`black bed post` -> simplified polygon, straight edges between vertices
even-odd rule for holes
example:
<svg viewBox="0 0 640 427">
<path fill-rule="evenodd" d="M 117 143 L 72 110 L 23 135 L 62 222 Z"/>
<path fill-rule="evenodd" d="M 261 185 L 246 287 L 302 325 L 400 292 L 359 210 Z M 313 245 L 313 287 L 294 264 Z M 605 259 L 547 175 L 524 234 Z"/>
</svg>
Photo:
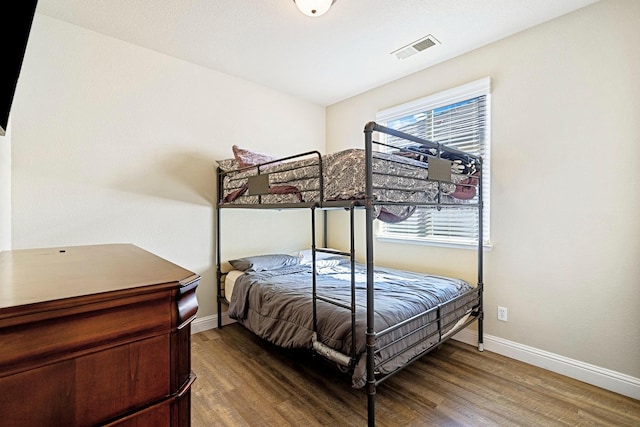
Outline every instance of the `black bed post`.
<svg viewBox="0 0 640 427">
<path fill-rule="evenodd" d="M 312 266 L 312 325 L 314 336 L 317 332 L 317 276 L 316 253 L 316 207 L 312 205 L 311 210 L 311 232 Z"/>
<path fill-rule="evenodd" d="M 323 247 L 325 248 L 329 247 L 328 240 L 328 213 L 325 209 L 323 212 Z"/>
<path fill-rule="evenodd" d="M 373 222 L 374 220 L 373 209 L 372 161 L 373 157 L 372 145 L 373 141 L 372 134 L 377 125 L 375 122 L 370 122 L 365 125 L 365 168 L 366 192 L 365 199 L 366 221 L 366 259 L 367 281 L 367 322 L 366 339 L 367 361 L 367 384 L 368 406 L 368 425 L 371 427 L 375 426 L 375 398 L 376 390 L 374 366 L 375 333 L 374 316 L 374 276 L 373 253 Z"/>
<path fill-rule="evenodd" d="M 478 197 L 478 269 L 479 306 L 478 323 L 478 351 L 484 351 L 483 334 L 483 318 L 484 316 L 483 305 L 483 237 L 483 172 L 484 174 L 482 159 L 480 157 L 479 166 Z"/>
<path fill-rule="evenodd" d="M 222 179 L 220 166 L 216 168 L 218 181 L 217 185 L 218 191 L 216 202 L 215 216 L 216 232 L 216 242 L 215 246 L 216 256 L 216 273 L 217 295 L 217 325 L 219 330 L 222 326 L 222 322 L 221 285 L 221 263 L 220 244 L 221 240 L 220 235 L 220 209 L 219 204 L 222 199 L 221 195 L 223 184 L 219 181 Z"/>
</svg>

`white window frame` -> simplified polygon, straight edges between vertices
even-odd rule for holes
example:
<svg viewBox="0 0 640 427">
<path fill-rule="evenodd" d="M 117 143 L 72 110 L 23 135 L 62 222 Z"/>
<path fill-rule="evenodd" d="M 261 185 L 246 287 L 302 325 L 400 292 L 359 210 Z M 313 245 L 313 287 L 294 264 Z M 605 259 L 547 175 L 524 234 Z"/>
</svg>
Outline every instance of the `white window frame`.
<svg viewBox="0 0 640 427">
<path fill-rule="evenodd" d="M 490 103 L 491 79 L 487 77 L 454 88 L 387 109 L 378 112 L 376 116 L 376 122 L 385 126 L 391 121 L 468 100 L 481 96 L 485 96 L 486 110 L 485 137 L 483 153 L 483 181 L 482 185 L 483 197 L 483 245 L 486 249 L 491 247 L 490 234 L 490 165 L 491 161 L 490 150 L 491 146 L 490 129 L 491 113 Z M 393 224 L 388 225 L 378 222 L 376 236 L 377 240 L 442 246 L 446 247 L 477 248 L 477 238 L 457 238 L 451 235 L 445 238 L 433 236 L 420 236 L 400 235 L 387 232 L 385 228 L 392 228 Z M 437 215 L 450 209 L 442 209 Z M 476 217 L 473 224 L 477 224 L 477 212 Z M 447 212 L 442 215 L 452 214 Z"/>
</svg>

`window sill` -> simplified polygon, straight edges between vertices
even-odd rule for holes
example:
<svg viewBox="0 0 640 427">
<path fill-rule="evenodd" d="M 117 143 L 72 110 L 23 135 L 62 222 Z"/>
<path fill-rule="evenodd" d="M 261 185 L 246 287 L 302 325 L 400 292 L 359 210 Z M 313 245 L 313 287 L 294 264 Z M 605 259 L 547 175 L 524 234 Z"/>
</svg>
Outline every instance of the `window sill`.
<svg viewBox="0 0 640 427">
<path fill-rule="evenodd" d="M 383 242 L 429 246 L 449 248 L 472 250 L 477 250 L 478 246 L 476 243 L 451 242 L 432 240 L 410 239 L 396 238 L 384 236 L 375 236 L 376 240 Z M 482 245 L 484 251 L 491 251 L 493 247 L 491 243 L 486 243 Z"/>
</svg>

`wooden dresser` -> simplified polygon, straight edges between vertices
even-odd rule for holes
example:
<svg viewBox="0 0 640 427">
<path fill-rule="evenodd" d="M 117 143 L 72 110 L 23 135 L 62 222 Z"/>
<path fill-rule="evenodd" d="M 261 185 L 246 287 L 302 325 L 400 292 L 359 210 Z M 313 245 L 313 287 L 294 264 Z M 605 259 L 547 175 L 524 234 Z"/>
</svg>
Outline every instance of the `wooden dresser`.
<svg viewBox="0 0 640 427">
<path fill-rule="evenodd" d="M 132 245 L 114 244 L 0 252 L 0 426 L 78 426 L 101 425 L 128 426 L 188 426 L 190 422 L 190 388 L 195 378 L 190 366 L 190 325 L 197 311 L 196 289 L 200 276 Z"/>
</svg>

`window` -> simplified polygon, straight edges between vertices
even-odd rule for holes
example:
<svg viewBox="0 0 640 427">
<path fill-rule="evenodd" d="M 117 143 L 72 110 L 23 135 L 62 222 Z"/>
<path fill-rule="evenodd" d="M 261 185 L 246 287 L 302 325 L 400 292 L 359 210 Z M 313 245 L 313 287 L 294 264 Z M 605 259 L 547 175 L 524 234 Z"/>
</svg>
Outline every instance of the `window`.
<svg viewBox="0 0 640 427">
<path fill-rule="evenodd" d="M 483 157 L 483 178 L 482 187 L 484 204 L 483 215 L 483 244 L 488 246 L 490 233 L 489 215 L 490 207 L 490 159 L 489 116 L 490 78 L 485 78 L 453 89 L 379 112 L 376 118 L 378 123 L 413 135 L 472 153 Z M 464 208 L 448 208 L 439 210 L 429 207 L 419 207 L 411 217 L 404 221 L 395 224 L 381 223 L 378 230 L 378 238 L 438 244 L 445 246 L 471 245 L 478 246 L 478 217 L 476 209 Z"/>
</svg>

